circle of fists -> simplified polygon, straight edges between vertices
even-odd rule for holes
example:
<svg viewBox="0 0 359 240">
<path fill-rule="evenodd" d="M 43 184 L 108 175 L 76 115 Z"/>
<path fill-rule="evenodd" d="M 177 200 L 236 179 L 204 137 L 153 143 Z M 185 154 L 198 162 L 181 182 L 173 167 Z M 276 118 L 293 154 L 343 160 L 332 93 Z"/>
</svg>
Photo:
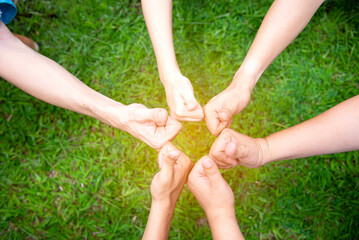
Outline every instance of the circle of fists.
<svg viewBox="0 0 359 240">
<path fill-rule="evenodd" d="M 152 213 L 152 209 L 162 209 L 172 216 L 179 196 L 185 183 L 193 194 L 205 212 L 214 238 L 218 238 L 216 230 L 212 231 L 212 226 L 224 225 L 232 229 L 238 229 L 236 239 L 244 239 L 236 223 L 234 199 L 233 191 L 220 173 L 219 168 L 230 168 L 240 164 L 249 167 L 258 167 L 264 164 L 268 154 L 264 150 L 267 143 L 265 139 L 254 139 L 229 129 L 233 116 L 245 108 L 249 101 L 250 95 L 238 94 L 238 89 L 230 86 L 220 94 L 211 99 L 203 109 L 194 97 L 192 86 L 187 78 L 183 77 L 181 86 L 172 86 L 170 82 L 165 86 L 167 102 L 170 110 L 170 117 L 164 109 L 158 109 L 149 116 L 149 120 L 146 125 L 148 132 L 153 133 L 153 138 L 144 136 L 140 138 L 159 150 L 158 159 L 160 170 L 153 178 L 151 185 L 152 204 L 148 223 L 143 239 L 155 232 L 147 229 L 153 229 L 153 225 L 159 224 L 157 220 L 151 221 L 157 213 Z M 183 126 L 177 121 L 201 121 L 204 117 L 208 128 L 213 135 L 218 136 L 212 146 L 208 156 L 204 156 L 194 164 L 186 155 L 170 142 L 178 133 Z M 227 220 L 218 225 L 218 218 Z M 160 238 L 156 235 L 153 239 Z"/>
<path fill-rule="evenodd" d="M 201 121 L 205 118 L 208 129 L 214 136 L 218 136 L 223 130 L 230 127 L 233 119 L 233 115 L 236 115 L 246 107 L 250 100 L 250 90 L 243 91 L 231 84 L 222 92 L 213 98 L 202 108 L 194 96 L 193 88 L 189 79 L 181 75 L 177 75 L 175 81 L 170 81 L 165 84 L 165 88 L 167 103 L 169 108 L 170 116 L 164 108 L 149 109 L 140 104 L 131 104 L 124 107 L 125 113 L 121 112 L 122 120 L 120 124 L 122 129 L 144 142 L 153 148 L 159 151 L 163 145 L 172 140 L 176 137 L 182 128 L 182 124 L 178 121 L 192 121 L 196 122 Z"/>
</svg>

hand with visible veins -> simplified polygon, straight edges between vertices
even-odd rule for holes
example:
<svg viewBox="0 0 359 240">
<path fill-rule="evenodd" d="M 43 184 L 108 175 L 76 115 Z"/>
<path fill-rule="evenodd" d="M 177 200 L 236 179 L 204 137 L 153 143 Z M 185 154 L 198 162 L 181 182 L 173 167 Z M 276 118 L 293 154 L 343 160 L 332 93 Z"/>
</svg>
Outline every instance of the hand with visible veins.
<svg viewBox="0 0 359 240">
<path fill-rule="evenodd" d="M 151 189 L 152 201 L 151 208 L 143 239 L 168 239 L 168 236 L 171 223 L 177 200 L 187 179 L 188 175 L 192 169 L 193 163 L 186 155 L 175 147 L 172 143 L 168 142 L 161 150 L 158 156 L 159 164 L 161 169 L 154 177 L 151 184 Z"/>
</svg>

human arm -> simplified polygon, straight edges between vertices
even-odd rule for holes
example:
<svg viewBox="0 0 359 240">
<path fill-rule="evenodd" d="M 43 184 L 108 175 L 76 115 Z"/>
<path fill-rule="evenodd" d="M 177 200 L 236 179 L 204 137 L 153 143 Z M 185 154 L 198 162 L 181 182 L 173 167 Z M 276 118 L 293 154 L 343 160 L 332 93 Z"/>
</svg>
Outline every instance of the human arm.
<svg viewBox="0 0 359 240">
<path fill-rule="evenodd" d="M 190 121 L 201 121 L 204 116 L 203 111 L 200 105 L 197 101 L 194 96 L 193 88 L 189 79 L 183 76 L 180 70 L 176 59 L 173 42 L 172 31 L 172 0 L 142 0 L 142 8 L 148 30 L 155 53 L 159 72 L 160 78 L 165 88 L 167 101 L 170 111 L 171 116 L 177 120 Z"/>
<path fill-rule="evenodd" d="M 213 135 L 217 135 L 225 128 L 231 125 L 233 115 L 236 115 L 246 107 L 250 100 L 251 92 L 262 74 L 265 70 L 273 61 L 295 38 L 305 27 L 324 0 L 275 0 L 266 15 L 246 56 L 240 67 L 234 76 L 230 85 L 222 92 L 209 101 L 204 108 L 205 118 L 208 128 Z"/>
<path fill-rule="evenodd" d="M 318 155 L 359 150 L 359 94 L 337 105 L 323 113 L 311 119 L 287 129 L 275 133 L 265 138 L 252 138 L 230 129 L 225 129 L 213 144 L 210 151 L 210 155 L 221 168 L 229 168 L 237 165 L 241 165 L 249 167 L 259 167 L 267 163 L 280 160 L 301 158 Z"/>
<path fill-rule="evenodd" d="M 168 236 L 171 223 L 177 200 L 187 179 L 189 173 L 194 163 L 182 152 L 177 149 L 173 144 L 169 142 L 160 150 L 158 159 L 161 170 L 154 177 L 151 184 L 151 191 L 152 199 L 151 208 L 145 231 L 142 239 L 153 239 L 157 240 L 164 239 L 168 239 Z"/>
<path fill-rule="evenodd" d="M 168 141 L 174 138 L 181 129 L 181 124 L 167 115 L 166 109 L 149 109 L 140 104 L 132 104 L 127 106 L 113 100 L 95 91 L 87 86 L 78 79 L 52 60 L 45 57 L 27 47 L 11 34 L 5 25 L 0 21 L 0 76 L 29 94 L 45 102 L 80 113 L 90 116 L 119 129 L 126 131 L 151 146 L 158 149 Z"/>
<path fill-rule="evenodd" d="M 212 236 L 214 240 L 233 239 L 244 239 L 237 222 L 235 214 L 234 197 L 233 193 L 230 187 L 221 175 L 217 166 L 212 159 L 207 156 L 203 156 L 194 166 L 188 178 L 187 185 L 205 212 L 210 225 Z"/>
</svg>

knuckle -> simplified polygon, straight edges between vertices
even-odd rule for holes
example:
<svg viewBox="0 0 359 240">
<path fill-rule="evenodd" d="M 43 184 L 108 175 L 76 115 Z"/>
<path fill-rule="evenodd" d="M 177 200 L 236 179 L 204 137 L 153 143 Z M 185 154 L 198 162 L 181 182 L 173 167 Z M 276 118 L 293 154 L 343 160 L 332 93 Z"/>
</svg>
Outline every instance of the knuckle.
<svg viewBox="0 0 359 240">
<path fill-rule="evenodd" d="M 235 131 L 229 128 L 228 127 L 227 125 L 226 129 L 225 127 L 221 133 L 221 136 L 226 137 L 230 136 Z"/>
<path fill-rule="evenodd" d="M 231 131 L 229 128 L 224 128 L 221 134 L 222 135 L 229 135 Z"/>
<path fill-rule="evenodd" d="M 188 177 L 187 184 L 188 187 L 191 188 L 193 184 L 193 174 L 194 173 L 190 172 Z"/>
<path fill-rule="evenodd" d="M 174 112 L 174 114 L 178 117 L 187 117 L 188 113 L 183 109 L 176 109 Z"/>
<path fill-rule="evenodd" d="M 164 142 L 154 142 L 156 143 L 152 143 L 153 148 L 158 149 L 159 149 L 166 143 Z"/>
<path fill-rule="evenodd" d="M 193 162 L 188 158 L 186 158 L 185 163 L 186 168 L 189 170 L 193 167 Z"/>
<path fill-rule="evenodd" d="M 184 115 L 180 112 L 182 111 L 176 110 L 172 111 L 170 111 L 170 115 L 174 118 L 178 120 L 182 120 L 181 119 L 183 116 Z"/>
</svg>

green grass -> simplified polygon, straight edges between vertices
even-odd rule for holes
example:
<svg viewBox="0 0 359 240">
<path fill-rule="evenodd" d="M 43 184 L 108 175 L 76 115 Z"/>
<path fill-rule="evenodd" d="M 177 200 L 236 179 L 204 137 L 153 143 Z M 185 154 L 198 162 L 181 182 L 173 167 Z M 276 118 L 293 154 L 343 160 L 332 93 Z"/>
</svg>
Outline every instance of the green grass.
<svg viewBox="0 0 359 240">
<path fill-rule="evenodd" d="M 85 116 L 52 106 L 35 99 L 3 80 L 0 83 L 0 143 L 1 148 L 0 173 L 0 239 L 139 239 L 144 231 L 150 206 L 149 186 L 154 175 L 158 170 L 155 151 L 130 135 Z M 41 48 L 41 53 L 59 63 L 92 88 L 118 101 L 128 104 L 138 102 L 150 107 L 167 107 L 164 90 L 159 80 L 155 58 L 138 1 L 101 1 L 97 0 L 55 1 L 20 1 L 17 18 L 7 26 L 14 32 L 26 35 L 37 41 Z M 258 169 L 239 167 L 221 172 L 232 188 L 236 198 L 236 214 L 240 228 L 247 239 L 356 239 L 359 235 L 359 152 L 345 153 L 272 163 Z M 253 93 L 251 102 L 246 109 L 235 118 L 232 128 L 242 133 L 255 137 L 262 137 L 306 120 L 359 93 L 358 6 L 352 1 L 327 1 L 315 15 L 307 27 L 291 45 L 278 57 L 262 76 Z M 203 105 L 227 86 L 240 65 L 271 2 L 267 1 L 201 1 L 174 1 L 174 39 L 178 61 L 184 75 L 191 79 L 197 99 Z M 211 239 L 210 228 L 201 222 L 206 216 L 186 186 L 178 201 L 169 239 Z M 205 123 L 184 123 L 183 131 L 173 142 L 195 161 L 208 152 L 215 138 L 208 132 Z"/>
</svg>

